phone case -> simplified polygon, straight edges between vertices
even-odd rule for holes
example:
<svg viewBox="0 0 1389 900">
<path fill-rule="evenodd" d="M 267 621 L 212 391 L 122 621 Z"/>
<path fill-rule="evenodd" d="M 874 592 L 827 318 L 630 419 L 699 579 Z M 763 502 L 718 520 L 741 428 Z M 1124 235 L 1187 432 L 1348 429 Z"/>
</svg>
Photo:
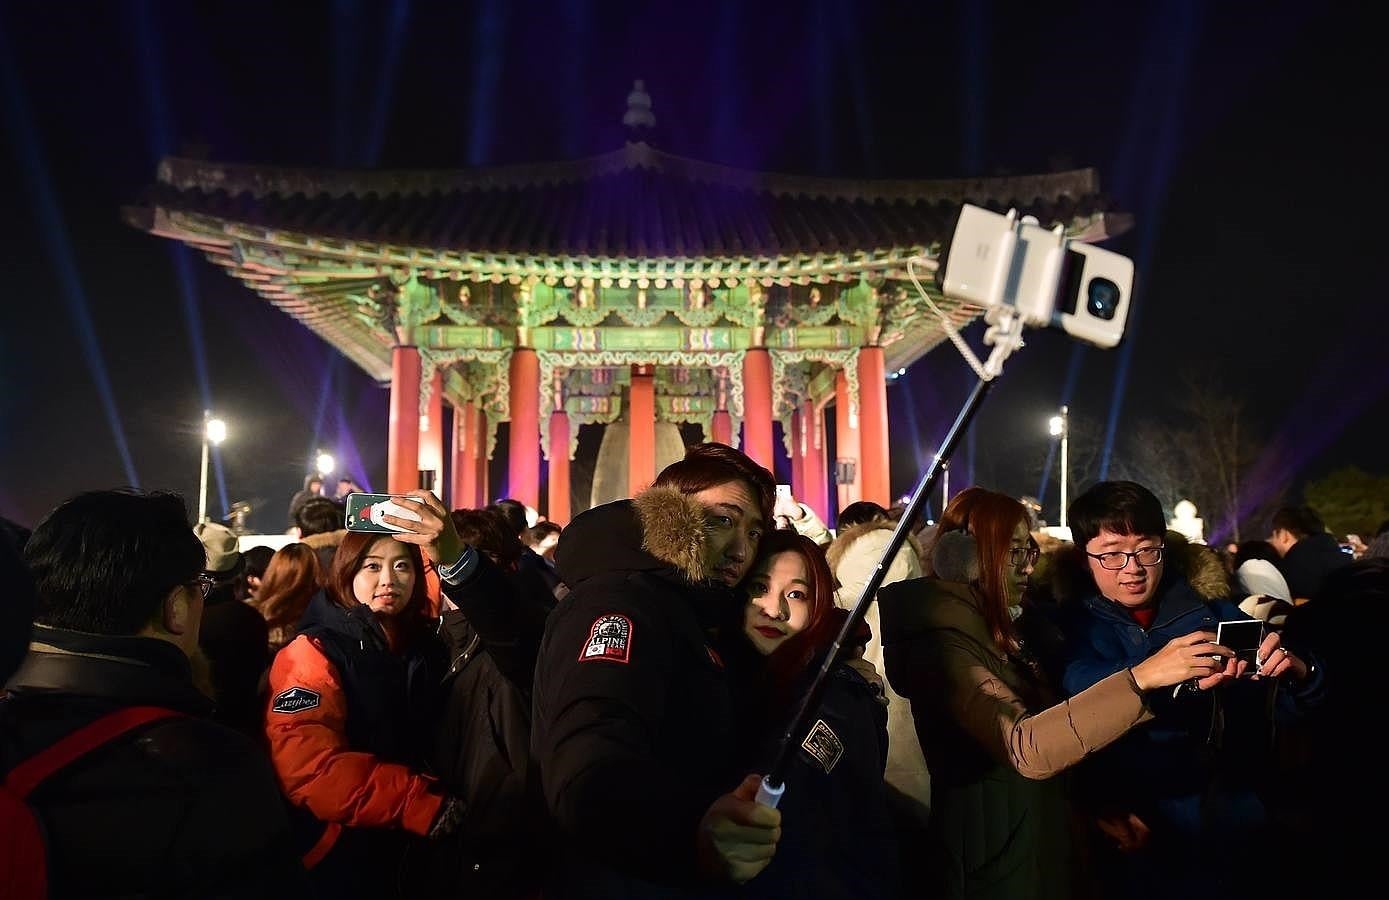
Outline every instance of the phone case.
<svg viewBox="0 0 1389 900">
<path fill-rule="evenodd" d="M 402 518 L 419 518 L 412 511 L 398 505 L 393 500 L 399 495 L 364 493 L 350 493 L 346 499 L 345 527 L 350 531 L 388 534 L 404 532 L 406 529 L 384 522 L 381 517 L 387 514 Z"/>
</svg>

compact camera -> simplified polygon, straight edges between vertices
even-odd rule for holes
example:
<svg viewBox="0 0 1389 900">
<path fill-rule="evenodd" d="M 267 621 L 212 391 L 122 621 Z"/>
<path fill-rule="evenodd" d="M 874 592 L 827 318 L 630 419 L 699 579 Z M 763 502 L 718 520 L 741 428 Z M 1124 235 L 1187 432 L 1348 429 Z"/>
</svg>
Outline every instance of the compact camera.
<svg viewBox="0 0 1389 900">
<path fill-rule="evenodd" d="M 1027 327 L 1059 327 L 1074 337 L 1103 348 L 1115 347 L 1123 335 L 1133 288 L 1134 268 L 1132 261 L 1120 254 L 1065 237 L 1061 226 L 1047 231 L 1031 217 L 1019 218 L 1013 209 L 1005 216 L 967 203 L 962 208 L 944 265 L 937 272 L 938 284 L 944 295 L 986 309 L 1012 307 Z"/>
</svg>

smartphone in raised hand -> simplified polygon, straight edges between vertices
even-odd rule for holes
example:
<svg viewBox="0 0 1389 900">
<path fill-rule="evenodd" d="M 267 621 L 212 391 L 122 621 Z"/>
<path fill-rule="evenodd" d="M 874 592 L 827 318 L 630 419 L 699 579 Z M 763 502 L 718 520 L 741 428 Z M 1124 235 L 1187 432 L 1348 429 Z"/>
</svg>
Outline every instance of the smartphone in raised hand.
<svg viewBox="0 0 1389 900">
<path fill-rule="evenodd" d="M 389 516 L 420 521 L 419 514 L 408 508 L 400 505 L 395 501 L 400 498 L 411 499 L 406 495 L 401 495 L 366 493 L 350 493 L 346 499 L 345 527 L 348 531 L 391 534 L 406 531 L 402 527 L 384 522 L 384 516 Z"/>
<path fill-rule="evenodd" d="M 1257 670 L 1256 660 L 1258 649 L 1262 643 L 1265 631 L 1265 623 L 1257 618 L 1246 620 L 1230 620 L 1217 623 L 1216 643 L 1235 651 L 1236 658 L 1247 661 L 1250 670 Z"/>
</svg>

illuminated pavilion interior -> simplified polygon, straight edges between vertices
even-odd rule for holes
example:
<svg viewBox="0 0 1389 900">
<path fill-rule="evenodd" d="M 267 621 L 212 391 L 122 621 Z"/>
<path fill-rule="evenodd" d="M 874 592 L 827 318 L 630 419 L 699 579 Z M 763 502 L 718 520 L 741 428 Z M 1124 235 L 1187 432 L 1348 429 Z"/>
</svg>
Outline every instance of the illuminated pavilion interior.
<svg viewBox="0 0 1389 900">
<path fill-rule="evenodd" d="M 441 171 L 315 170 L 166 158 L 144 202 L 125 211 L 135 227 L 185 243 L 319 335 L 391 392 L 387 490 L 413 490 L 421 468 L 444 473 L 444 405 L 452 407 L 451 476 L 441 487 L 451 508 L 480 506 L 491 500 L 487 473 L 499 423 L 509 422 L 506 492 L 563 524 L 595 498 L 572 499 L 569 472 L 581 424 L 626 423 L 626 464 L 610 494 L 625 495 L 651 483 L 657 470 L 657 423 L 698 423 L 706 437 L 738 446 L 765 466 L 773 467 L 774 423 L 780 423 L 796 496 L 824 515 L 834 480 L 839 507 L 862 498 L 889 505 L 887 375 L 912 364 L 946 337 L 908 278 L 907 259 L 925 256 L 917 276 L 930 276 L 963 202 L 1030 214 L 1083 240 L 1101 240 L 1127 227 L 1126 218 L 1107 213 L 1093 168 L 1026 176 L 946 180 L 839 180 L 734 169 L 664 153 L 636 134 L 615 152 L 576 161 Z M 980 312 L 932 294 L 936 304 L 961 326 Z M 649 121 L 649 100 L 639 89 L 629 99 L 628 125 Z M 836 460 L 827 459 L 824 411 L 834 406 Z M 548 465 L 548 497 L 540 497 L 541 465 Z"/>
</svg>

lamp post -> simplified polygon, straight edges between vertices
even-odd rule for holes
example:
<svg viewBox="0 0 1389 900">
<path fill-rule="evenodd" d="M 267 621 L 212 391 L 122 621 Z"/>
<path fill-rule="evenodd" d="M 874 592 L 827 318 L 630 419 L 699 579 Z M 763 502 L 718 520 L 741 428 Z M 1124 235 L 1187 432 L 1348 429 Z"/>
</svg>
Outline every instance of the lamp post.
<svg viewBox="0 0 1389 900">
<path fill-rule="evenodd" d="M 204 424 L 201 454 L 201 465 L 198 522 L 207 522 L 206 508 L 207 502 L 209 451 L 210 445 L 220 445 L 226 437 L 226 425 L 224 421 L 216 418 L 212 418 L 210 410 L 204 410 Z"/>
<path fill-rule="evenodd" d="M 1068 406 L 1062 405 L 1060 415 L 1051 417 L 1049 421 L 1049 432 L 1051 436 L 1059 436 L 1061 449 L 1060 472 L 1060 527 L 1064 529 L 1067 525 L 1067 483 L 1068 461 Z"/>
</svg>

